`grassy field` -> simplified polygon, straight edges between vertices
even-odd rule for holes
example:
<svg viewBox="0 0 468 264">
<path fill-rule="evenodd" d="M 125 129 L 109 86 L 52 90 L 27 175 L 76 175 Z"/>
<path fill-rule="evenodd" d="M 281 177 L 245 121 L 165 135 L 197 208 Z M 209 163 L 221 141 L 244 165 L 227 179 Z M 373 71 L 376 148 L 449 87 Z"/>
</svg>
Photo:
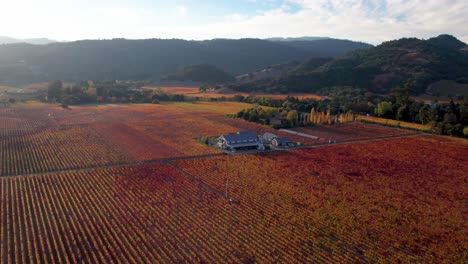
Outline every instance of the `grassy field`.
<svg viewBox="0 0 468 264">
<path fill-rule="evenodd" d="M 327 98 L 327 97 L 322 96 L 314 94 L 297 93 L 285 94 L 278 94 L 256 93 L 241 93 L 232 91 L 228 93 L 219 93 L 215 91 L 211 90 L 206 92 L 200 92 L 198 87 L 143 87 L 146 89 L 154 90 L 159 89 L 165 92 L 175 94 L 181 94 L 192 97 L 196 97 L 203 98 L 208 100 L 212 98 L 230 98 L 236 95 L 241 95 L 245 97 L 250 96 L 266 97 L 270 97 L 274 99 L 283 99 L 289 96 L 295 97 L 300 99 L 304 99 L 306 98 L 320 100 Z"/>
<path fill-rule="evenodd" d="M 3 93 L 9 92 L 13 92 L 17 90 L 19 88 L 8 86 L 1 86 L 0 84 L 0 94 Z"/>
<path fill-rule="evenodd" d="M 411 129 L 422 131 L 432 131 L 432 125 L 430 124 L 425 124 L 427 125 L 412 123 L 395 120 L 387 119 L 378 117 L 374 117 L 361 115 L 357 115 L 356 121 L 362 121 L 374 123 L 379 124 L 392 126 Z"/>
</svg>

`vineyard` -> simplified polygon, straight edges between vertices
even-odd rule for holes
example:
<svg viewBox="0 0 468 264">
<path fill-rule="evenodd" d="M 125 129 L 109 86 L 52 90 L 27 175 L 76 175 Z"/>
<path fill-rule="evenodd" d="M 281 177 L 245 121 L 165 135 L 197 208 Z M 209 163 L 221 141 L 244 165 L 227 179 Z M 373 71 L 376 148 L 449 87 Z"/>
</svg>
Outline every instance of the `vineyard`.
<svg viewBox="0 0 468 264">
<path fill-rule="evenodd" d="M 468 167 L 468 143 L 449 139 L 434 137 L 415 137 L 401 139 L 291 151 L 286 153 L 271 153 L 254 156 L 216 157 L 208 159 L 177 161 L 177 165 L 215 188 L 223 190 L 228 178 L 230 187 L 229 193 L 235 199 L 239 199 L 242 206 L 250 207 L 261 215 L 260 221 L 271 222 L 290 227 L 284 235 L 300 249 L 304 242 L 317 247 L 310 251 L 340 261 L 350 262 L 346 257 L 363 262 L 437 262 L 446 261 L 450 263 L 462 262 L 467 249 L 467 227 L 462 212 L 466 210 L 464 184 Z"/>
<path fill-rule="evenodd" d="M 311 254 L 314 245 L 292 243 L 284 234 L 295 235 L 291 226 L 284 226 L 278 221 L 268 221 L 269 217 L 248 206 L 230 204 L 206 191 L 166 165 L 130 167 L 43 176 L 2 178 L 1 182 L 2 198 L 2 253 L 2 263 L 40 262 L 45 263 L 72 262 L 101 263 L 116 262 L 139 263 L 215 263 L 224 262 L 237 263 L 253 261 L 290 263 L 326 259 L 322 254 Z M 336 256 L 337 260 L 352 259 L 352 256 Z"/>
<path fill-rule="evenodd" d="M 468 230 L 465 222 L 466 196 L 464 188 L 468 166 L 468 144 L 466 140 L 435 136 L 418 135 L 413 131 L 360 123 L 349 123 L 338 126 L 319 126 L 298 129 L 303 133 L 340 141 L 341 145 L 321 145 L 321 141 L 279 131 L 243 120 L 224 117 L 225 113 L 235 112 L 246 104 L 206 102 L 194 104 L 183 103 L 146 105 L 114 105 L 74 107 L 66 109 L 44 104 L 32 104 L 19 107 L 0 109 L 0 209 L 1 263 L 318 263 L 460 263 L 466 259 Z M 200 136 L 213 136 L 249 129 L 258 134 L 269 132 L 301 142 L 309 148 L 247 155 L 226 155 L 197 141 Z M 353 142 L 364 139 L 383 139 L 375 142 Z"/>
<path fill-rule="evenodd" d="M 382 138 L 403 136 L 410 135 L 414 135 L 418 134 L 418 132 L 401 129 L 398 129 L 370 124 L 354 122 L 355 123 L 345 123 L 337 125 L 331 126 L 322 126 L 320 125 L 312 127 L 300 128 L 295 128 L 292 130 L 302 133 L 308 134 L 314 136 L 335 140 L 338 142 L 355 141 L 360 140 L 375 139 Z"/>
</svg>

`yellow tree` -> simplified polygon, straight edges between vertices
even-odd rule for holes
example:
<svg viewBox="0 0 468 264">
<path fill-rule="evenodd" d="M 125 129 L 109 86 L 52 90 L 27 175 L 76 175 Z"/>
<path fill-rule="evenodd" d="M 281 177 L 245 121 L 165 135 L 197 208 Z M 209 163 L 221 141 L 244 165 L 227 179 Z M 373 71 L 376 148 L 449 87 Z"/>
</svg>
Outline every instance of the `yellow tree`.
<svg viewBox="0 0 468 264">
<path fill-rule="evenodd" d="M 338 118 L 339 123 L 344 123 L 345 121 L 345 116 L 342 114 L 340 114 Z"/>
<path fill-rule="evenodd" d="M 332 121 L 331 122 L 330 111 L 331 113 L 330 109 L 328 109 L 326 115 L 326 121 L 328 125 L 331 125 Z"/>
<path fill-rule="evenodd" d="M 315 117 L 316 113 L 315 108 L 312 108 L 310 114 L 310 118 L 309 116 L 310 123 L 316 124 L 315 123 Z"/>
</svg>

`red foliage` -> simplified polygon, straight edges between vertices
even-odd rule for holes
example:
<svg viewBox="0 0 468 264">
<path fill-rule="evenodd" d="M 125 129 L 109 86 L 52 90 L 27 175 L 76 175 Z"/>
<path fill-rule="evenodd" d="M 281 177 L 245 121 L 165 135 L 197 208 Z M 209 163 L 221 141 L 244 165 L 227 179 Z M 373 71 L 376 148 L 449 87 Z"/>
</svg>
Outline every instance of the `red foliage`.
<svg viewBox="0 0 468 264">
<path fill-rule="evenodd" d="M 151 137 L 125 124 L 119 123 L 94 123 L 90 126 L 100 134 L 100 137 L 104 139 L 124 153 L 128 154 L 132 160 L 148 160 L 182 156 L 182 154 L 176 150 L 167 146 L 168 145 Z"/>
<path fill-rule="evenodd" d="M 253 262 L 267 263 L 434 262 L 464 262 L 467 250 L 466 201 L 465 189 L 468 166 L 468 145 L 466 141 L 434 136 L 418 136 L 406 138 L 249 155 L 223 156 L 201 159 L 182 160 L 168 164 L 124 166 L 129 161 L 213 153 L 219 152 L 198 142 L 193 138 L 218 135 L 248 129 L 259 133 L 270 132 L 309 144 L 304 139 L 240 120 L 226 118 L 205 108 L 192 110 L 171 105 L 132 105 L 120 106 L 79 107 L 66 110 L 47 106 L 29 109 L 0 109 L 0 153 L 0 175 L 12 175 L 72 169 L 80 170 L 43 175 L 0 177 L 1 203 L 0 213 L 2 244 L 1 263 L 57 263 L 61 262 L 110 263 L 228 263 Z M 340 141 L 374 138 L 412 133 L 408 131 L 362 124 L 348 124 L 336 127 L 316 127 L 304 131 Z M 221 195 L 226 189 L 226 179 L 229 180 L 229 197 L 241 203 L 230 203 Z M 89 167 L 102 166 L 99 170 Z M 119 166 L 110 169 L 106 165 Z"/>
<path fill-rule="evenodd" d="M 462 261 L 466 246 L 467 231 L 463 211 L 466 211 L 464 188 L 468 166 L 468 144 L 463 141 L 427 136 L 356 144 L 331 146 L 252 156 L 217 157 L 208 159 L 177 161 L 178 165 L 213 187 L 224 190 L 226 179 L 229 179 L 230 195 L 244 206 L 248 206 L 271 221 L 279 221 L 280 225 L 292 226 L 298 233 L 289 233 L 282 234 L 298 246 L 305 240 L 313 241 L 314 252 L 331 253 L 329 257 L 339 259 L 345 256 L 372 262 L 385 260 L 390 262 L 407 261 L 423 262 L 442 261 L 457 262 Z M 316 249 L 317 243 L 324 245 Z"/>
<path fill-rule="evenodd" d="M 328 125 L 321 125 L 312 127 L 302 128 L 296 128 L 292 130 L 314 136 L 325 138 L 339 142 L 360 140 L 382 138 L 396 136 L 401 136 L 405 135 L 418 134 L 419 132 L 395 128 L 376 125 L 371 124 L 361 123 L 356 122 L 354 123 L 343 123 L 345 124 L 326 126 Z"/>
</svg>

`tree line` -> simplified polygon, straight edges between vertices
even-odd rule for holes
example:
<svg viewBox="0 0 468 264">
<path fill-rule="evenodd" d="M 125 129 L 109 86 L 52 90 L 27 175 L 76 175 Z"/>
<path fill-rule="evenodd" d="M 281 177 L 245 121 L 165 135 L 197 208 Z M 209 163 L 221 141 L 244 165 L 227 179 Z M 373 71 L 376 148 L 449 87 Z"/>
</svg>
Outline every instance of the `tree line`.
<svg viewBox="0 0 468 264">
<path fill-rule="evenodd" d="M 341 88 L 334 91 L 330 91 L 331 97 L 325 100 L 305 99 L 300 99 L 293 97 L 288 97 L 282 100 L 269 97 L 246 97 L 239 95 L 232 97 L 239 101 L 276 108 L 272 110 L 266 110 L 260 107 L 255 107 L 238 112 L 235 117 L 258 123 L 280 127 L 289 127 L 303 125 L 340 123 L 341 120 L 352 121 L 351 114 L 359 114 L 379 117 L 401 121 L 422 124 L 430 124 L 434 133 L 462 137 L 468 137 L 468 99 L 456 101 L 452 100 L 447 103 L 435 101 L 431 102 L 418 101 L 410 97 L 409 89 L 396 87 L 389 95 L 380 95 L 352 88 L 346 89 Z M 281 125 L 272 125 L 271 120 L 278 116 L 282 121 Z M 313 116 L 320 121 L 310 121 Z M 302 117 L 306 113 L 310 119 Z"/>
<path fill-rule="evenodd" d="M 309 122 L 311 116 L 315 113 L 326 113 L 326 116 L 333 117 L 331 123 L 335 123 L 335 117 L 351 113 L 375 116 L 402 121 L 423 124 L 431 124 L 434 132 L 440 134 L 462 137 L 468 137 L 468 99 L 456 101 L 452 100 L 448 103 L 444 103 L 436 101 L 427 103 L 411 98 L 409 88 L 405 87 L 395 87 L 390 94 L 386 95 L 375 94 L 367 91 L 348 87 L 340 87 L 327 91 L 329 98 L 322 100 L 318 100 L 307 98 L 301 99 L 289 96 L 284 99 L 277 99 L 267 96 L 244 96 L 239 94 L 231 97 L 210 98 L 214 101 L 238 101 L 258 105 L 251 109 L 241 111 L 233 116 L 250 121 L 277 127 L 289 127 L 317 123 L 330 123 L 328 118 L 323 122 Z M 141 89 L 145 82 L 101 81 L 83 81 L 67 86 L 57 79 L 49 83 L 47 93 L 40 95 L 41 100 L 46 101 L 60 103 L 64 106 L 76 104 L 97 103 L 157 103 L 167 101 L 197 101 L 203 98 L 191 97 L 180 94 L 171 94 L 158 89 L 153 90 Z M 263 108 L 258 106 L 272 107 L 273 109 Z M 277 121 L 272 125 L 272 120 Z M 304 114 L 310 115 L 304 118 Z"/>
</svg>

